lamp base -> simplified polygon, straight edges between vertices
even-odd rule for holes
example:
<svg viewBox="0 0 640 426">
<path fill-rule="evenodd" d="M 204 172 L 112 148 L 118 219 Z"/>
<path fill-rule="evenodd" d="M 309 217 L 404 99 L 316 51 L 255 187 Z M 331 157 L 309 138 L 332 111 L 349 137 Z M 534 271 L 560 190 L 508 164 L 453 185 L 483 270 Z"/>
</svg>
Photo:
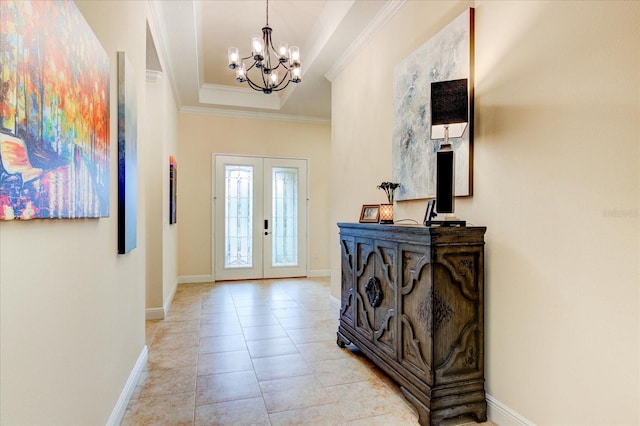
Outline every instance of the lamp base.
<svg viewBox="0 0 640 426">
<path fill-rule="evenodd" d="M 433 226 L 450 227 L 465 227 L 466 225 L 466 221 L 462 220 L 433 220 L 429 223 Z"/>
</svg>

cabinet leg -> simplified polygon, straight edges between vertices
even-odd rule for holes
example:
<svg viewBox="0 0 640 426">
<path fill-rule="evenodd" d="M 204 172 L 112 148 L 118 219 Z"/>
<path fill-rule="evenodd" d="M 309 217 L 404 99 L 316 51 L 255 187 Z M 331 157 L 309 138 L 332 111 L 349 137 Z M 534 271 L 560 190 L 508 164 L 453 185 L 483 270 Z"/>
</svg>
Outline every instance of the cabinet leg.
<svg viewBox="0 0 640 426">
<path fill-rule="evenodd" d="M 484 413 L 480 414 L 473 415 L 478 423 L 482 423 L 487 421 L 487 417 L 486 410 Z"/>
<path fill-rule="evenodd" d="M 340 348 L 344 348 L 351 343 L 351 342 L 338 331 L 337 334 L 337 344 Z"/>
<path fill-rule="evenodd" d="M 472 413 L 473 417 L 476 421 L 480 423 L 488 421 L 487 420 L 487 414 L 486 403 L 482 403 L 478 409 Z"/>
<path fill-rule="evenodd" d="M 416 409 L 419 417 L 418 421 L 421 426 L 430 426 L 431 420 L 430 409 L 428 408 L 412 394 L 405 388 L 402 385 L 400 388 L 402 392 L 407 399 Z"/>
</svg>

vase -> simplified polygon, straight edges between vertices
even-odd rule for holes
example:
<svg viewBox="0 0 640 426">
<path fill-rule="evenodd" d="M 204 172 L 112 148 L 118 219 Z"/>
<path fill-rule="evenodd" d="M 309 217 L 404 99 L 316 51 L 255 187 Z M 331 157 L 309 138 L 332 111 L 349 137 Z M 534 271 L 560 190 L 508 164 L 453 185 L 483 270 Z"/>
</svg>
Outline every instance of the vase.
<svg viewBox="0 0 640 426">
<path fill-rule="evenodd" d="M 383 224 L 393 224 L 394 222 L 393 204 L 381 204 L 380 207 L 380 223 Z"/>
</svg>

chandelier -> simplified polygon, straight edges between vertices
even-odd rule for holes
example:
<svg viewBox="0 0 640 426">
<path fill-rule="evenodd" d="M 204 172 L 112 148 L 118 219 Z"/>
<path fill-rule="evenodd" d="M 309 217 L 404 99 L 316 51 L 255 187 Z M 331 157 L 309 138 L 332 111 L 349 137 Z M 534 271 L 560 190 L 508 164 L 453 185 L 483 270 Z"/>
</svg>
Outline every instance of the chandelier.
<svg viewBox="0 0 640 426">
<path fill-rule="evenodd" d="M 262 30 L 262 36 L 256 35 L 252 37 L 252 55 L 241 58 L 237 47 L 228 48 L 228 56 L 229 68 L 236 70 L 236 80 L 241 83 L 246 82 L 253 89 L 267 94 L 285 89 L 290 82 L 299 83 L 301 79 L 301 69 L 299 48 L 295 46 L 289 47 L 286 42 L 281 42 L 276 50 L 273 44 L 271 36 L 272 30 L 268 22 L 268 0 L 266 0 L 266 23 Z M 250 70 L 254 70 L 253 77 L 249 77 Z M 250 66 L 245 65 L 245 60 L 249 60 Z"/>
</svg>

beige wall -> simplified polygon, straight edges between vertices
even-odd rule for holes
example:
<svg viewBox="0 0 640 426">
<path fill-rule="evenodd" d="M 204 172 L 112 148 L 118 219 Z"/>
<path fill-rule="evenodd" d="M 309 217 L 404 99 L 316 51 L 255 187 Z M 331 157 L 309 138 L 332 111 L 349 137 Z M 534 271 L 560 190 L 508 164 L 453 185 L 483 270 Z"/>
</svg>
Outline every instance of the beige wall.
<svg viewBox="0 0 640 426">
<path fill-rule="evenodd" d="M 162 258 L 163 278 L 163 303 L 166 310 L 178 283 L 178 224 L 169 225 L 169 195 L 170 191 L 169 178 L 169 155 L 179 159 L 177 130 L 178 126 L 178 113 L 168 77 L 164 77 L 163 82 L 163 117 L 162 126 L 165 132 L 163 136 L 163 149 L 164 155 L 161 161 L 161 175 L 162 183 L 161 188 L 163 201 L 161 208 L 163 220 L 162 232 L 163 238 L 163 254 Z"/>
<path fill-rule="evenodd" d="M 9 425 L 50 424 L 105 424 L 109 419 L 134 365 L 144 348 L 145 244 L 145 180 L 139 177 L 138 210 L 138 247 L 126 255 L 117 255 L 117 70 L 116 51 L 125 51 L 134 68 L 139 112 L 145 110 L 145 21 L 148 13 L 146 2 L 81 2 L 77 4 L 109 55 L 111 62 L 110 112 L 111 124 L 110 218 L 88 220 L 40 220 L 29 222 L 0 222 L 0 423 Z M 145 152 L 148 144 L 145 115 L 138 113 L 138 151 Z M 144 171 L 147 163 L 143 155 L 138 155 L 138 169 Z"/>
<path fill-rule="evenodd" d="M 149 141 L 146 157 L 149 164 L 147 171 L 147 201 L 149 214 L 146 218 L 147 241 L 146 278 L 146 306 L 148 319 L 158 319 L 163 318 L 177 286 L 177 225 L 169 225 L 169 157 L 172 155 L 178 159 L 177 144 L 177 109 L 168 76 L 165 72 L 158 81 L 147 81 L 147 110 Z"/>
<path fill-rule="evenodd" d="M 149 162 L 146 179 L 156 190 L 147 191 L 146 196 L 148 210 L 157 213 L 146 218 L 145 223 L 147 239 L 146 274 L 146 290 L 145 305 L 148 310 L 152 309 L 157 313 L 156 317 L 163 317 L 162 307 L 164 303 L 163 290 L 163 270 L 161 264 L 163 249 L 162 241 L 163 237 L 162 232 L 156 232 L 162 228 L 164 217 L 162 213 L 163 201 L 162 191 L 163 187 L 162 170 L 162 160 L 164 156 L 164 149 L 160 149 L 163 143 L 159 143 L 157 147 L 148 146 L 146 157 Z M 147 113 L 148 134 L 151 141 L 162 141 L 164 130 L 163 126 L 158 124 L 162 123 L 163 109 L 163 81 L 167 78 L 163 78 L 157 82 L 146 82 L 146 92 L 148 108 Z"/>
<path fill-rule="evenodd" d="M 332 209 L 330 226 L 332 254 L 332 294 L 339 295 L 340 263 L 335 221 L 357 221 L 361 204 L 385 200 L 375 184 L 391 178 L 392 92 L 393 67 L 469 6 L 476 6 L 476 129 L 474 170 L 475 196 L 456 203 L 457 215 L 475 224 L 486 225 L 486 347 L 487 391 L 491 396 L 536 425 L 640 424 L 640 323 L 639 228 L 640 64 L 640 2 L 515 2 L 509 1 L 445 2 L 408 2 L 332 84 Z M 426 200 L 397 203 L 396 217 L 422 221 Z M 385 58 L 371 68 L 371 58 Z"/>
<path fill-rule="evenodd" d="M 224 154 L 293 157 L 309 159 L 308 167 L 309 183 L 309 228 L 308 243 L 309 270 L 311 274 L 329 271 L 329 236 L 326 231 L 329 221 L 329 211 L 327 207 L 329 202 L 330 164 L 330 124 L 294 122 L 251 118 L 234 118 L 180 112 L 178 123 L 180 154 L 178 161 L 179 178 L 178 193 L 178 214 L 179 236 L 178 275 L 184 280 L 212 277 L 211 245 L 212 153 Z"/>
</svg>

